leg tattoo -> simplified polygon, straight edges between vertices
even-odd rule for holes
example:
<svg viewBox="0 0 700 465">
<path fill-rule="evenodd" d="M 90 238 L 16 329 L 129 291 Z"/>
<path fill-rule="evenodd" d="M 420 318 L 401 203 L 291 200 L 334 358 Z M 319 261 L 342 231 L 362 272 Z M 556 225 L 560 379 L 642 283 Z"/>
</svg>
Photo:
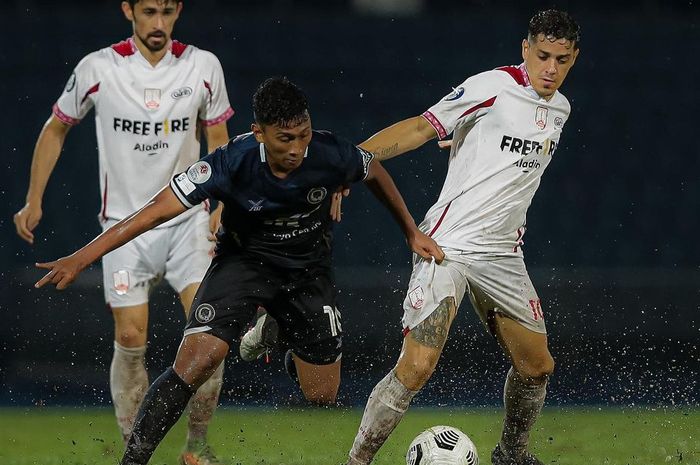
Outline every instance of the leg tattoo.
<svg viewBox="0 0 700 465">
<path fill-rule="evenodd" d="M 410 335 L 417 342 L 430 348 L 441 349 L 444 345 L 448 335 L 450 324 L 455 312 L 455 301 L 453 297 L 446 297 L 439 305 L 426 319 L 411 330 Z"/>
</svg>

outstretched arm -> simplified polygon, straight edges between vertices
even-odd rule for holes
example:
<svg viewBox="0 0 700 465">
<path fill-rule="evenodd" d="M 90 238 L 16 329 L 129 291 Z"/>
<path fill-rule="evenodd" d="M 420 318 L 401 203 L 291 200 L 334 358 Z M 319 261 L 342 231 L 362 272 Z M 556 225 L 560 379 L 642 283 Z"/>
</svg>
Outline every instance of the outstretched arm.
<svg viewBox="0 0 700 465">
<path fill-rule="evenodd" d="M 99 235 L 95 239 L 72 254 L 52 262 L 35 264 L 39 268 L 50 270 L 47 274 L 34 285 L 37 289 L 48 283 L 55 284 L 58 290 L 63 290 L 75 280 L 79 273 L 93 262 L 109 252 L 121 246 L 141 234 L 178 215 L 187 209 L 175 195 L 170 186 L 166 186 L 141 209 L 125 218 Z"/>
<path fill-rule="evenodd" d="M 378 160 L 382 161 L 415 149 L 437 136 L 436 132 L 432 125 L 422 116 L 416 116 L 411 118 L 401 121 L 380 131 L 372 136 L 367 140 L 359 145 L 362 148 L 373 153 Z"/>
<path fill-rule="evenodd" d="M 390 211 L 402 230 L 412 251 L 426 259 L 435 258 L 439 264 L 444 258 L 444 253 L 434 240 L 419 230 L 408 210 L 402 197 L 390 176 L 380 163 L 376 159 L 371 162 L 368 175 L 365 181 L 368 186 L 373 193 L 387 208 Z"/>
<path fill-rule="evenodd" d="M 14 221 L 17 233 L 20 237 L 31 244 L 35 241 L 33 231 L 40 222 L 42 215 L 42 201 L 44 192 L 50 176 L 58 160 L 67 134 L 71 126 L 62 122 L 52 114 L 43 127 L 35 145 L 31 167 L 29 186 L 27 191 L 25 205 L 14 216 Z"/>
</svg>

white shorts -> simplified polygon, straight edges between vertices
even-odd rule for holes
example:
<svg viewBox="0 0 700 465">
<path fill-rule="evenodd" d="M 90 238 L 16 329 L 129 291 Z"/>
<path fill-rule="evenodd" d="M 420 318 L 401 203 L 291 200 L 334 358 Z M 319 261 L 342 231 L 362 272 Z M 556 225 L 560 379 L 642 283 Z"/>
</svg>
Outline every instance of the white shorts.
<svg viewBox="0 0 700 465">
<path fill-rule="evenodd" d="M 201 210 L 182 222 L 172 226 L 150 230 L 117 249 L 104 256 L 102 260 L 103 280 L 106 302 L 113 308 L 131 306 L 148 303 L 150 288 L 164 277 L 178 294 L 190 284 L 201 282 L 211 261 L 210 252 L 213 244 L 208 240 L 209 228 L 209 214 Z M 116 220 L 109 220 L 103 226 L 104 230 L 115 224 Z"/>
<path fill-rule="evenodd" d="M 443 299 L 453 296 L 458 309 L 465 293 L 468 293 L 473 307 L 484 325 L 488 328 L 489 313 L 494 312 L 500 313 L 518 322 L 528 329 L 540 333 L 546 333 L 544 318 L 540 301 L 528 274 L 523 260 L 521 256 L 487 257 L 481 255 L 476 260 L 474 254 L 463 254 L 447 249 L 445 261 L 438 265 L 433 261 L 427 261 L 419 257 L 415 260 L 406 298 L 403 304 L 404 311 L 402 322 L 405 334 L 428 317 L 438 306 Z"/>
</svg>

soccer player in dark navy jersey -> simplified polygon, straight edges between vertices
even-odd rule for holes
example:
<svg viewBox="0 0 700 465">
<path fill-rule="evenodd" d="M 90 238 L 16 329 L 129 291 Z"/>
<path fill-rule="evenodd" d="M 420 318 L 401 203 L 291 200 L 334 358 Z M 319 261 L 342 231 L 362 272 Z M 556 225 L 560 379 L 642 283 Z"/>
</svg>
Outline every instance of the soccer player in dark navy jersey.
<svg viewBox="0 0 700 465">
<path fill-rule="evenodd" d="M 146 464 L 157 446 L 182 413 L 192 395 L 208 378 L 225 357 L 231 344 L 239 339 L 244 325 L 251 320 L 258 306 L 263 306 L 278 323 L 280 336 L 294 351 L 294 362 L 301 390 L 309 401 L 322 404 L 334 403 L 340 380 L 341 331 L 331 267 L 331 195 L 341 186 L 362 180 L 390 211 L 401 228 L 411 249 L 423 258 L 441 261 L 444 255 L 435 242 L 417 228 L 390 176 L 371 154 L 327 132 L 313 131 L 305 97 L 299 88 L 284 78 L 271 78 L 259 87 L 253 99 L 255 121 L 251 133 L 238 137 L 174 177 L 172 181 L 142 208 L 107 230 L 75 253 L 55 261 L 36 265 L 49 271 L 35 286 L 53 283 L 60 290 L 68 286 L 84 268 L 103 255 L 209 197 L 222 201 L 225 205 L 216 255 L 197 293 L 175 362 L 151 386 L 142 404 L 121 465 Z"/>
<path fill-rule="evenodd" d="M 256 254 L 272 265 L 298 269 L 330 264 L 331 218 L 329 214 L 331 195 L 338 185 L 364 180 L 373 156 L 352 144 L 325 131 L 309 129 L 305 135 L 312 139 L 303 154 L 291 156 L 281 162 L 294 169 L 289 172 L 283 166 L 277 173 L 274 157 L 269 157 L 263 143 L 258 141 L 262 136 L 260 131 L 241 135 L 193 165 L 188 170 L 172 180 L 171 187 L 183 204 L 189 208 L 208 198 L 218 198 L 227 206 L 222 219 L 222 229 L 218 236 L 220 252 Z"/>
</svg>

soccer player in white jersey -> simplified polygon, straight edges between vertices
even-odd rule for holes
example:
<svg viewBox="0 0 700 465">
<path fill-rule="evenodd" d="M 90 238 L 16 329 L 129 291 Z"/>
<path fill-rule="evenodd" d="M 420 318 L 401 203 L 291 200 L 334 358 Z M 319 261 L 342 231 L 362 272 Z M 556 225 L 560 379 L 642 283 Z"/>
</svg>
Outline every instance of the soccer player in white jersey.
<svg viewBox="0 0 700 465">
<path fill-rule="evenodd" d="M 377 133 L 360 146 L 384 160 L 416 148 L 437 136 L 441 139 L 453 133 L 448 171 L 439 199 L 429 210 L 420 228 L 442 247 L 446 257 L 440 264 L 417 257 L 403 306 L 404 343 L 396 365 L 376 386 L 370 395 L 348 461 L 349 465 L 368 464 L 403 416 L 412 399 L 432 375 L 442 351 L 453 319 L 466 293 L 483 323 L 497 340 L 512 365 L 506 377 L 504 392 L 505 416 L 501 439 L 492 454 L 493 465 L 534 465 L 542 463 L 527 450 L 529 432 L 543 406 L 548 376 L 553 372 L 554 362 L 548 348 L 542 306 L 526 270 L 521 249 L 527 211 L 544 170 L 552 158 L 570 111 L 568 100 L 558 90 L 578 56 L 579 27 L 566 12 L 548 10 L 537 13 L 530 21 L 527 38 L 522 41 L 522 64 L 495 69 L 470 77 L 422 115 L 402 121 Z"/>
<path fill-rule="evenodd" d="M 18 234 L 30 243 L 34 240 L 33 232 L 42 216 L 41 204 L 46 184 L 60 154 L 66 133 L 95 107 L 102 203 L 99 219 L 105 230 L 139 208 L 160 190 L 173 176 L 198 160 L 200 153 L 200 131 L 204 133 L 209 151 L 228 142 L 226 122 L 233 114 L 227 95 L 222 68 L 217 58 L 211 53 L 171 39 L 172 31 L 184 4 L 179 0 L 131 0 L 120 3 L 124 14 L 133 26 L 133 36 L 124 41 L 89 54 L 77 65 L 38 139 L 34 152 L 26 204 L 14 217 Z M 149 384 L 143 358 L 146 351 L 149 289 L 163 276 L 179 294 L 184 310 L 188 312 L 196 291 L 210 262 L 208 237 L 218 226 L 218 211 L 210 216 L 204 207 L 197 207 L 104 257 L 103 266 L 105 296 L 115 322 L 114 353 L 110 371 L 110 387 L 119 427 L 124 440 L 128 440 L 138 408 Z M 223 363 L 209 381 L 201 387 L 191 402 L 187 445 L 180 458 L 181 463 L 188 465 L 208 465 L 219 463 L 206 443 L 207 427 L 217 404 L 222 381 Z"/>
</svg>

